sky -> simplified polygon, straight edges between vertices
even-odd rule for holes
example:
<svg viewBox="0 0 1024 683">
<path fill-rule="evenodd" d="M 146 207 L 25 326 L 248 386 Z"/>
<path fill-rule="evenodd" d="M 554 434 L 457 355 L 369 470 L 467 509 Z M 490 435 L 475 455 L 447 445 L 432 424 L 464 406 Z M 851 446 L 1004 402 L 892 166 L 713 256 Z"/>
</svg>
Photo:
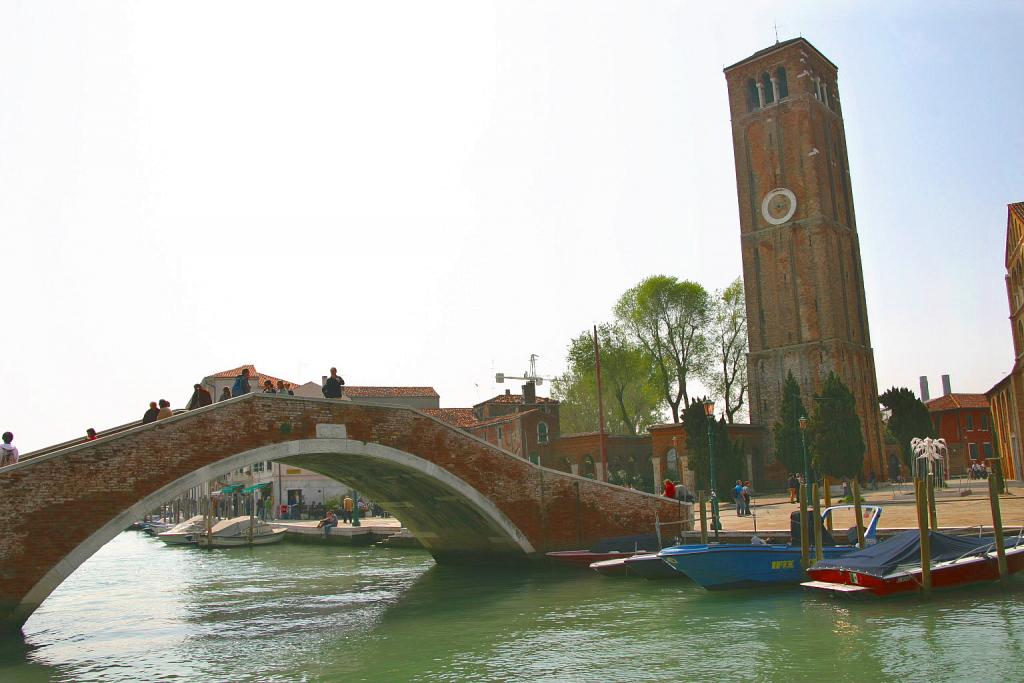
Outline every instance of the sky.
<svg viewBox="0 0 1024 683">
<path fill-rule="evenodd" d="M 917 376 L 951 374 L 954 392 L 985 392 L 1013 364 L 1003 266 L 1007 203 L 1024 200 L 1020 30 L 1024 9 L 1020 2 L 786 2 L 707 3 L 658 1 L 428 2 L 0 2 L 0 311 L 0 429 L 13 431 L 23 452 L 140 418 L 149 401 L 164 398 L 181 408 L 202 376 L 251 362 L 264 373 L 303 383 L 337 366 L 349 384 L 434 386 L 446 407 L 468 406 L 518 384 L 494 384 L 494 373 L 522 374 L 534 352 L 543 377 L 561 373 L 570 339 L 610 317 L 618 295 L 648 275 L 663 273 L 721 289 L 741 273 L 734 161 L 723 68 L 780 39 L 803 35 L 838 66 L 878 385 L 917 387 Z"/>
</svg>

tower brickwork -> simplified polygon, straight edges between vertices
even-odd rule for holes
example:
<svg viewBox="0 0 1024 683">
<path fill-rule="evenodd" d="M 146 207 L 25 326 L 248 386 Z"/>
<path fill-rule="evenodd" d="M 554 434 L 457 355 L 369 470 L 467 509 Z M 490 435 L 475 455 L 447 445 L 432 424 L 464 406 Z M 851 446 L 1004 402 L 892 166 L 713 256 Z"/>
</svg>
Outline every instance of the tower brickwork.
<svg viewBox="0 0 1024 683">
<path fill-rule="evenodd" d="M 836 66 L 802 37 L 773 45 L 725 69 L 731 111 L 750 349 L 748 360 L 751 422 L 771 427 L 779 417 L 782 389 L 787 373 L 792 371 L 800 386 L 808 411 L 829 372 L 835 370 L 854 394 L 867 448 L 865 468 L 882 474 L 882 438 L 875 367 L 871 343 Z"/>
</svg>

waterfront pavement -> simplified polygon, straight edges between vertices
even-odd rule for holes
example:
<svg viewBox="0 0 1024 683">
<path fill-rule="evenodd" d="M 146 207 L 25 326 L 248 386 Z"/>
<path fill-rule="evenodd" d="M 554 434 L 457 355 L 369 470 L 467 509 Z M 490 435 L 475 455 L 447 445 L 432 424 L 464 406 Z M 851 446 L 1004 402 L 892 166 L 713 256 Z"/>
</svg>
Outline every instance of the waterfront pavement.
<svg viewBox="0 0 1024 683">
<path fill-rule="evenodd" d="M 993 525 L 986 480 L 955 484 L 936 494 L 936 512 L 940 528 L 961 528 Z M 789 532 L 789 515 L 800 507 L 797 503 L 789 503 L 789 494 L 771 494 L 754 498 L 755 517 L 736 517 L 733 502 L 723 500 L 720 517 L 724 531 L 753 531 L 756 523 L 757 530 L 776 530 Z M 879 523 L 879 529 L 895 529 L 916 528 L 917 522 L 912 483 L 898 487 L 880 485 L 878 490 L 862 491 L 865 502 L 883 505 L 883 513 Z M 1016 529 L 1024 524 L 1024 486 L 1019 482 L 1007 482 L 1008 494 L 1000 495 L 1000 505 L 1004 527 Z M 833 498 L 833 504 L 842 504 L 841 499 Z"/>
</svg>

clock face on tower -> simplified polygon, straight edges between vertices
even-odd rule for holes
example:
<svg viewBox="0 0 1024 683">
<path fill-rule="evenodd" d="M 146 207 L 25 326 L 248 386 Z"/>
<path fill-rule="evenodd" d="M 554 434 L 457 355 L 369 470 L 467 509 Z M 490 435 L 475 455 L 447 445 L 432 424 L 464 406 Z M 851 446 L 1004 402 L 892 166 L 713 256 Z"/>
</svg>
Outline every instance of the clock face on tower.
<svg viewBox="0 0 1024 683">
<path fill-rule="evenodd" d="M 780 225 L 790 220 L 795 213 L 797 204 L 795 196 L 791 190 L 784 188 L 770 190 L 765 196 L 762 203 L 762 215 L 767 222 L 772 225 Z"/>
</svg>

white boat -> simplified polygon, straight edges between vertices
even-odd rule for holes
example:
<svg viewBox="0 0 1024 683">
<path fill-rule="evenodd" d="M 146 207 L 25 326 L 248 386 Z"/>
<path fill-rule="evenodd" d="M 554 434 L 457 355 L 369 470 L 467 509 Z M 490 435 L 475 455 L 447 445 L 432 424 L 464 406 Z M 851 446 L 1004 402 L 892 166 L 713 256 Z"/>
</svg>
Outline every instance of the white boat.
<svg viewBox="0 0 1024 683">
<path fill-rule="evenodd" d="M 173 527 L 168 530 L 157 534 L 157 537 L 169 545 L 186 545 L 195 543 L 199 534 L 205 530 L 205 517 L 202 515 L 196 515 Z"/>
<path fill-rule="evenodd" d="M 209 535 L 204 530 L 196 534 L 196 542 L 199 547 L 208 548 L 221 548 L 263 545 L 280 542 L 285 536 L 285 528 L 271 525 L 259 519 L 248 516 L 242 516 L 219 521 L 211 529 Z"/>
</svg>

